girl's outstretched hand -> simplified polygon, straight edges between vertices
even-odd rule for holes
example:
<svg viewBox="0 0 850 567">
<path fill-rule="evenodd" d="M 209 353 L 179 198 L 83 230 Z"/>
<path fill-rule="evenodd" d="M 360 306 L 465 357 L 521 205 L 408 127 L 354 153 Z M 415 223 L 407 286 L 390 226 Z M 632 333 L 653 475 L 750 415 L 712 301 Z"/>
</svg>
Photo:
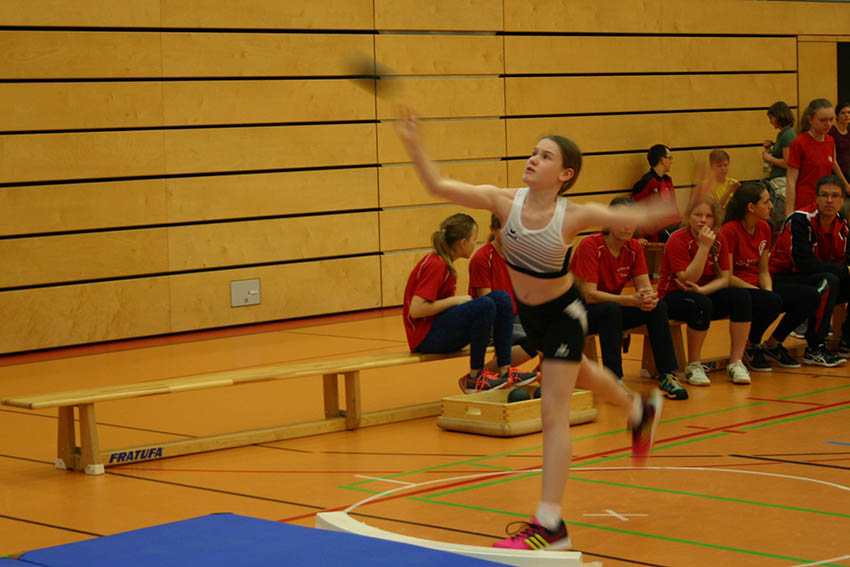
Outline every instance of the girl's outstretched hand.
<svg viewBox="0 0 850 567">
<path fill-rule="evenodd" d="M 398 106 L 397 109 L 399 118 L 394 123 L 395 130 L 402 141 L 406 145 L 419 142 L 418 120 L 415 114 L 411 108 L 404 106 Z"/>
</svg>

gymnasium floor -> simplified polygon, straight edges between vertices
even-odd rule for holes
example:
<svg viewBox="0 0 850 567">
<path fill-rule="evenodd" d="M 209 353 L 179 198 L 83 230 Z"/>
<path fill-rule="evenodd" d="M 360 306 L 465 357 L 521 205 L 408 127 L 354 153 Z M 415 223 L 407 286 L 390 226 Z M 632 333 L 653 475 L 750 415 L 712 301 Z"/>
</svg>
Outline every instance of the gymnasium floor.
<svg viewBox="0 0 850 567">
<path fill-rule="evenodd" d="M 317 511 L 342 509 L 381 492 L 406 486 L 405 490 L 356 508 L 354 517 L 380 528 L 417 537 L 486 546 L 502 535 L 505 523 L 522 520 L 533 510 L 539 488 L 540 434 L 504 439 L 441 431 L 433 418 L 111 468 L 98 478 L 55 469 L 56 411 L 26 411 L 3 407 L 0 415 L 0 556 L 225 511 L 312 527 Z M 753 375 L 752 387 L 733 386 L 717 371 L 710 388 L 689 388 L 689 401 L 667 401 L 655 451 L 644 468 L 631 468 L 623 417 L 611 406 L 598 401 L 599 419 L 573 428 L 574 467 L 564 507 L 571 535 L 585 562 L 599 562 L 606 567 L 629 565 L 699 566 L 850 565 L 850 367 L 802 369 Z M 279 362 L 402 350 L 406 347 L 398 309 L 0 358 L 0 397 L 147 380 Z M 99 404 L 101 446 L 116 447 L 321 418 L 320 379 L 304 379 Z M 362 377 L 364 411 L 455 395 L 466 362 L 460 359 L 365 372 Z M 652 383 L 638 378 L 641 338 L 634 337 L 626 366 L 628 387 L 645 391 Z M 723 322 L 713 325 L 705 355 L 720 355 L 728 340 Z M 517 474 L 468 477 L 508 471 Z"/>
</svg>

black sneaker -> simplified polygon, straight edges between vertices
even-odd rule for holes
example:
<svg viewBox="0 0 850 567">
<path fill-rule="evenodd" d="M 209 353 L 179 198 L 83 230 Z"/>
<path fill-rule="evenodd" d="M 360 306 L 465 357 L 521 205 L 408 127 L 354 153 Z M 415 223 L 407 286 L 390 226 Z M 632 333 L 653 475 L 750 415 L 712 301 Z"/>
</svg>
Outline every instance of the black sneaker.
<svg viewBox="0 0 850 567">
<path fill-rule="evenodd" d="M 464 393 L 469 393 L 500 389 L 508 386 L 508 376 L 498 376 L 485 368 L 479 373 L 477 377 L 473 377 L 467 374 L 459 379 L 459 386 Z"/>
<path fill-rule="evenodd" d="M 687 390 L 683 387 L 674 374 L 666 373 L 659 376 L 659 388 L 664 394 L 669 399 L 681 400 L 688 399 L 688 395 Z"/>
<path fill-rule="evenodd" d="M 801 364 L 791 356 L 782 344 L 778 344 L 774 347 L 769 347 L 765 345 L 763 347 L 763 353 L 765 357 L 772 360 L 780 366 L 784 368 L 800 368 Z"/>
<path fill-rule="evenodd" d="M 844 337 L 840 341 L 838 356 L 845 358 L 850 358 L 850 343 Z"/>
<path fill-rule="evenodd" d="M 847 361 L 832 354 L 823 344 L 819 346 L 815 348 L 807 347 L 803 358 L 803 364 L 827 367 L 834 367 Z"/>
<path fill-rule="evenodd" d="M 799 339 L 804 339 L 807 333 L 808 327 L 808 322 L 803 322 L 789 334 L 792 336 Z"/>
<path fill-rule="evenodd" d="M 744 361 L 751 370 L 762 372 L 772 372 L 772 369 L 769 363 L 765 360 L 764 352 L 761 345 L 756 345 L 752 347 L 744 350 Z"/>
</svg>

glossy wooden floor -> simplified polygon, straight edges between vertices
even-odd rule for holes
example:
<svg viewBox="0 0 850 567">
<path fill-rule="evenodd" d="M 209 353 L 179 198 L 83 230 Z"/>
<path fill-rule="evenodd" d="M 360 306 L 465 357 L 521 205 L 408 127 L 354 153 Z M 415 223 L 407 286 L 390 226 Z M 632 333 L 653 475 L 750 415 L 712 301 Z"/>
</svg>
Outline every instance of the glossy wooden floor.
<svg viewBox="0 0 850 567">
<path fill-rule="evenodd" d="M 601 402 L 598 421 L 573 428 L 574 458 L 565 509 L 575 547 L 585 553 L 585 561 L 610 566 L 635 565 L 698 566 L 850 565 L 850 368 L 821 369 L 803 366 L 800 370 L 755 374 L 752 387 L 732 386 L 719 371 L 711 374 L 713 386 L 690 389 L 690 400 L 666 403 L 655 451 L 644 468 L 631 468 L 623 417 L 612 407 Z M 1 409 L 0 418 L 0 555 L 80 540 L 216 512 L 229 512 L 311 526 L 318 511 L 342 509 L 387 490 L 407 488 L 355 508 L 354 516 L 377 527 L 418 537 L 489 546 L 509 522 L 524 519 L 533 509 L 539 488 L 540 453 L 540 433 L 507 440 L 439 430 L 435 418 L 112 468 L 99 478 L 55 469 L 56 413 Z M 405 343 L 398 310 L 357 315 L 0 358 L 0 397 L 153 379 L 284 361 L 403 350 Z M 102 446 L 123 446 L 322 417 L 320 379 L 306 379 L 100 404 L 98 411 Z M 465 368 L 463 359 L 363 373 L 364 411 L 458 394 L 456 380 Z M 652 385 L 638 376 L 641 339 L 635 336 L 626 366 L 628 386 L 641 391 Z M 727 336 L 722 322 L 713 326 L 705 354 L 722 355 Z"/>
</svg>

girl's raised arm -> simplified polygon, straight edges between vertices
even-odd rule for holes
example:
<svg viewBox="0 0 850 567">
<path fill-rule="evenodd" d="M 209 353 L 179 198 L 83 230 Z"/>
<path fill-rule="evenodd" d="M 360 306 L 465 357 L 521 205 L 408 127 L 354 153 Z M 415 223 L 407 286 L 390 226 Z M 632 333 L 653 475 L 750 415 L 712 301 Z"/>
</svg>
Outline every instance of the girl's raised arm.
<svg viewBox="0 0 850 567">
<path fill-rule="evenodd" d="M 508 207 L 515 191 L 500 188 L 490 185 L 474 185 L 442 177 L 436 166 L 425 151 L 418 130 L 418 121 L 412 110 L 406 107 L 401 107 L 399 119 L 395 123 L 395 128 L 410 157 L 423 184 L 430 193 L 436 196 L 456 203 L 466 207 L 489 210 L 503 217 Z"/>
<path fill-rule="evenodd" d="M 576 234 L 589 228 L 602 228 L 616 224 L 633 223 L 639 228 L 646 228 L 651 229 L 664 224 L 668 224 L 678 218 L 679 212 L 675 206 L 659 198 L 653 198 L 634 205 L 618 205 L 611 207 L 607 207 L 598 203 L 576 204 L 572 202 L 563 226 L 564 242 L 571 242 Z"/>
</svg>

